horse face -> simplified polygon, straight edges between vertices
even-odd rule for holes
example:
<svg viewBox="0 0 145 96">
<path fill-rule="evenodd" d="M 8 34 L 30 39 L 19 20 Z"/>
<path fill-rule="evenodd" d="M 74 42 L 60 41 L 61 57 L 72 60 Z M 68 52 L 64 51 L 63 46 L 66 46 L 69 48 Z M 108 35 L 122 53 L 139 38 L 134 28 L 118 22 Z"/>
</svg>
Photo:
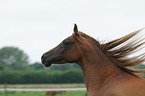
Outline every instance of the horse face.
<svg viewBox="0 0 145 96">
<path fill-rule="evenodd" d="M 52 62 L 53 64 L 57 64 L 70 63 L 77 62 L 80 55 L 79 54 L 77 43 L 75 39 L 73 38 L 74 34 L 73 35 L 62 41 L 58 46 L 47 52 L 43 54 L 42 58 L 41 56 L 42 63 L 46 66 L 44 67 L 48 67 L 51 66 Z"/>
</svg>

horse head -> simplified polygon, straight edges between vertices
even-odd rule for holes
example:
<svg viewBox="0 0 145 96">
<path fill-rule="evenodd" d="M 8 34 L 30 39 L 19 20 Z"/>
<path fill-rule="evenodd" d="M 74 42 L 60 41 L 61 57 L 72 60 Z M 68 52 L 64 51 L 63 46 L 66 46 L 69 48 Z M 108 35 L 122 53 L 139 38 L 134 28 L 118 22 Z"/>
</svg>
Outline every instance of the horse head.
<svg viewBox="0 0 145 96">
<path fill-rule="evenodd" d="M 47 52 L 43 54 L 42 58 L 41 56 L 42 63 L 45 64 L 43 65 L 47 67 L 51 66 L 52 62 L 54 64 L 59 64 L 70 63 L 77 62 L 80 58 L 81 56 L 80 55 L 81 49 L 80 51 L 79 43 L 77 41 L 78 39 L 76 38 L 79 38 L 79 33 L 76 23 L 74 27 L 74 31 L 72 35 L 72 36 L 69 37 L 62 41 L 59 45 Z"/>
</svg>

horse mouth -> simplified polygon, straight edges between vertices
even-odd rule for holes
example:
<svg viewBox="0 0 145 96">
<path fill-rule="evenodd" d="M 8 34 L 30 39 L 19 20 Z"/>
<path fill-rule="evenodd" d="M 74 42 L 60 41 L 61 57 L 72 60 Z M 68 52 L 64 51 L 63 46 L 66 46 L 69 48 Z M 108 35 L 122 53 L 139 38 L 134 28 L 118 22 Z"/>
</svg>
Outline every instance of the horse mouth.
<svg viewBox="0 0 145 96">
<path fill-rule="evenodd" d="M 52 61 L 50 60 L 48 60 L 44 58 L 42 58 L 42 64 L 46 67 L 50 67 L 52 65 Z"/>
<path fill-rule="evenodd" d="M 50 67 L 52 64 L 52 62 L 47 62 L 42 64 L 46 67 Z"/>
</svg>

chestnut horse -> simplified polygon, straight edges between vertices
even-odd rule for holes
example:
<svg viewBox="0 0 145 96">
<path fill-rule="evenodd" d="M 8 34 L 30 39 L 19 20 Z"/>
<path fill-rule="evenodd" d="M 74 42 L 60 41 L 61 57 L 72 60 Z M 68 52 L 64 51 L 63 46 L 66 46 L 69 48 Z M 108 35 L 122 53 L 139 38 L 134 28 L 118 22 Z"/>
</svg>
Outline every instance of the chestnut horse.
<svg viewBox="0 0 145 96">
<path fill-rule="evenodd" d="M 80 65 L 82 69 L 85 83 L 87 90 L 87 95 L 90 96 L 145 96 L 145 80 L 135 73 L 137 73 L 142 72 L 140 71 L 134 70 L 128 67 L 137 65 L 143 63 L 145 54 L 140 55 L 132 58 L 126 57 L 137 50 L 144 44 L 143 39 L 137 38 L 139 39 L 136 38 L 132 40 L 131 39 L 136 36 L 136 34 L 140 32 L 142 29 L 129 34 L 121 38 L 112 41 L 107 43 L 102 44 L 93 38 L 79 31 L 78 30 L 77 26 L 75 23 L 74 29 L 74 33 L 59 44 L 58 46 L 51 50 L 43 54 L 42 58 L 42 63 L 47 67 L 51 66 L 52 62 L 54 64 L 72 63 L 76 63 Z"/>
</svg>

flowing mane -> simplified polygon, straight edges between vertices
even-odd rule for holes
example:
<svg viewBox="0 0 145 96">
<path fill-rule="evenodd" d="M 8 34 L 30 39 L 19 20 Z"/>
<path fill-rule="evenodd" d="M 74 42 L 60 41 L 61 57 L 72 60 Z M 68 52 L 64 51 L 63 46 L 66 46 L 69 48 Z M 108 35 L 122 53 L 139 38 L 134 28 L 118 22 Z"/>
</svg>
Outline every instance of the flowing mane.
<svg viewBox="0 0 145 96">
<path fill-rule="evenodd" d="M 135 70 L 129 67 L 132 67 L 138 65 L 143 64 L 143 63 L 145 60 L 145 53 L 142 54 L 135 57 L 129 58 L 127 56 L 133 53 L 138 51 L 143 48 L 145 48 L 141 46 L 145 44 L 145 42 L 142 41 L 145 39 L 145 38 L 140 38 L 135 37 L 139 32 L 144 29 L 140 29 L 140 30 L 133 32 L 123 37 L 112 41 L 104 44 L 99 43 L 98 41 L 93 38 L 89 36 L 84 33 L 80 32 L 80 35 L 88 39 L 94 43 L 95 43 L 96 46 L 100 48 L 100 49 L 117 67 L 123 71 L 128 73 L 134 76 L 139 78 L 140 76 L 141 75 L 135 73 L 140 73 L 145 72 L 145 70 Z M 136 38 L 132 39 L 134 40 L 129 40 L 133 37 L 134 37 Z M 122 46 L 119 45 L 123 44 L 122 45 Z"/>
</svg>

